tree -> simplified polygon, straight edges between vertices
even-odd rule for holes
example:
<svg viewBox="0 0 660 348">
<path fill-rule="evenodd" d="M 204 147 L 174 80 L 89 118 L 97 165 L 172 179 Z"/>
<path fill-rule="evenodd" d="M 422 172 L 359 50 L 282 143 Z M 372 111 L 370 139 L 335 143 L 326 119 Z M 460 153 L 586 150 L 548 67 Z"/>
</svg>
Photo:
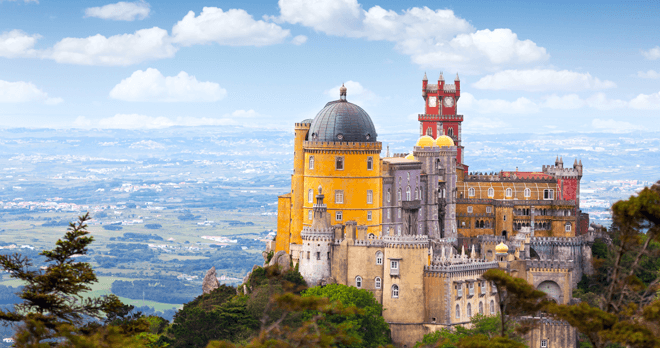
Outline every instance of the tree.
<svg viewBox="0 0 660 348">
<path fill-rule="evenodd" d="M 497 269 L 490 269 L 483 274 L 483 278 L 493 283 L 497 289 L 498 303 L 500 310 L 500 317 L 501 321 L 500 330 L 500 336 L 505 338 L 515 320 L 516 326 L 515 332 L 523 334 L 533 328 L 535 324 L 535 320 L 531 319 L 527 320 L 521 318 L 527 316 L 531 316 L 544 309 L 548 302 L 545 292 L 537 290 L 524 279 L 510 276 L 504 271 Z"/>
<path fill-rule="evenodd" d="M 29 259 L 17 253 L 10 255 L 0 255 L 0 264 L 4 270 L 9 271 L 13 277 L 21 280 L 25 283 L 19 295 L 23 302 L 15 305 L 13 311 L 0 310 L 0 320 L 8 323 L 21 324 L 16 335 L 16 347 L 45 347 L 54 345 L 56 340 L 63 340 L 73 347 L 104 342 L 101 346 L 110 347 L 119 347 L 129 345 L 140 347 L 141 342 L 131 335 L 149 329 L 141 321 L 134 321 L 123 326 L 108 325 L 104 326 L 89 321 L 91 319 L 102 320 L 108 315 L 112 316 L 125 311 L 125 307 L 115 295 L 111 295 L 94 298 L 84 298 L 84 293 L 91 290 L 90 284 L 98 281 L 90 264 L 83 262 L 75 262 L 73 255 L 87 255 L 87 246 L 93 242 L 93 237 L 89 236 L 85 222 L 89 219 L 89 213 L 79 217 L 78 223 L 71 223 L 64 237 L 56 242 L 56 249 L 40 252 L 46 259 L 47 266 L 45 270 L 35 269 Z"/>
<path fill-rule="evenodd" d="M 486 339 L 492 339 L 498 336 L 501 332 L 501 319 L 499 315 L 495 316 L 486 316 L 478 314 L 470 318 L 471 326 L 467 328 L 460 325 L 452 329 L 443 328 L 440 330 L 424 335 L 423 339 L 415 344 L 415 347 L 427 347 L 456 348 L 459 344 L 471 342 L 468 338 L 480 335 L 486 337 Z M 512 334 L 514 330 L 509 330 L 508 334 Z"/>
<path fill-rule="evenodd" d="M 338 314 L 325 317 L 324 324 L 331 325 L 345 325 L 347 333 L 351 336 L 356 338 L 356 342 L 350 347 L 374 347 L 380 345 L 385 345 L 391 343 L 390 336 L 389 327 L 382 316 L 382 305 L 378 303 L 372 293 L 366 290 L 344 285 L 336 284 L 332 284 L 322 287 L 319 286 L 310 288 L 303 292 L 302 297 L 308 297 L 313 296 L 326 298 L 332 301 L 336 301 L 345 307 L 355 307 L 361 310 L 360 312 L 349 316 Z M 307 318 L 311 317 L 312 314 L 308 314 Z"/>
<path fill-rule="evenodd" d="M 657 295 L 659 278 L 657 258 L 660 254 L 660 249 L 657 244 L 660 240 L 660 181 L 651 187 L 643 189 L 637 196 L 632 196 L 627 200 L 619 201 L 612 206 L 613 222 L 609 232 L 613 244 L 608 252 L 598 248 L 596 252 L 607 257 L 600 262 L 600 272 L 591 283 L 594 289 L 591 296 L 595 298 L 587 303 L 583 302 L 577 305 L 550 305 L 547 310 L 558 318 L 566 320 L 588 338 L 594 348 L 603 348 L 615 342 L 630 347 L 657 347 L 660 343 L 660 301 Z"/>
</svg>

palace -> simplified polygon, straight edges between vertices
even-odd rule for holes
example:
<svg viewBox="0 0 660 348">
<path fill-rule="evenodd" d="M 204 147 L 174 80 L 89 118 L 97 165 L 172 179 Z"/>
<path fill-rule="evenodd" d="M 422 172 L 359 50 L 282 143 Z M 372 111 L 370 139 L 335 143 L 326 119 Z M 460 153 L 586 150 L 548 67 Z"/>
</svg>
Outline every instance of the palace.
<svg viewBox="0 0 660 348">
<path fill-rule="evenodd" d="M 409 153 L 381 156 L 382 147 L 371 118 L 363 109 L 347 100 L 347 88 L 341 86 L 339 100 L 329 102 L 315 117 L 295 124 L 294 159 L 291 192 L 279 197 L 277 236 L 268 249 L 290 257 L 310 286 L 334 283 L 349 285 L 370 291 L 385 309 L 383 316 L 390 326 L 393 340 L 398 347 L 411 347 L 426 334 L 442 328 L 468 324 L 474 314 L 492 315 L 498 312 L 496 289 L 480 277 L 487 269 L 500 268 L 514 276 L 523 278 L 559 303 L 570 303 L 572 291 L 584 273 L 591 272 L 591 248 L 594 238 L 588 215 L 580 212 L 579 191 L 583 170 L 581 161 L 575 160 L 572 167 L 565 169 L 561 158 L 537 171 L 468 172 L 461 136 L 462 115 L 456 114 L 461 88 L 458 73 L 453 84 L 446 84 L 441 73 L 437 84 L 429 84 L 425 73 L 421 87 L 426 112 L 419 115 L 420 137 Z M 529 347 L 576 347 L 576 331 L 565 323 L 544 320 L 542 325 L 528 334 Z"/>
</svg>

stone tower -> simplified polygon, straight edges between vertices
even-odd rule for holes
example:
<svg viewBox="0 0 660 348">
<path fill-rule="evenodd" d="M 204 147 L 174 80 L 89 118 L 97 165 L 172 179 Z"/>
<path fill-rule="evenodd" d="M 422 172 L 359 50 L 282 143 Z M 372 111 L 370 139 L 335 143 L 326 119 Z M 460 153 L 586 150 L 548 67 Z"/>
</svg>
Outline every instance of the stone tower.
<svg viewBox="0 0 660 348">
<path fill-rule="evenodd" d="M 313 205 L 313 218 L 311 226 L 304 226 L 301 233 L 302 244 L 299 259 L 299 271 L 309 286 L 313 286 L 318 285 L 322 279 L 330 278 L 331 274 L 331 245 L 334 241 L 334 230 L 330 224 L 330 218 L 327 212 L 327 207 L 323 202 L 324 197 L 321 186 L 319 186 L 316 198 L 316 204 Z"/>
</svg>

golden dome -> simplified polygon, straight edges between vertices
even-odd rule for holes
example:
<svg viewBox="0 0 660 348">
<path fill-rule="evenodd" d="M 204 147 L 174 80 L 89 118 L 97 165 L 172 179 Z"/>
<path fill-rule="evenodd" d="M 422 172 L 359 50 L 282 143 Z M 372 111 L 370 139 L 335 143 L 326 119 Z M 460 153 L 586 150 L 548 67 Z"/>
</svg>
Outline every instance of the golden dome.
<svg viewBox="0 0 660 348">
<path fill-rule="evenodd" d="M 427 135 L 423 135 L 425 136 L 420 137 L 417 142 L 415 146 L 422 147 L 431 147 L 435 145 L 433 138 Z"/>
<path fill-rule="evenodd" d="M 508 252 L 508 246 L 502 242 L 496 246 L 495 250 L 497 254 L 507 254 Z"/>
<path fill-rule="evenodd" d="M 445 135 L 440 135 L 435 141 L 437 146 L 441 147 L 444 146 L 455 146 L 454 142 L 450 137 Z"/>
<path fill-rule="evenodd" d="M 415 159 L 413 153 L 411 153 L 406 156 L 404 157 L 407 159 L 413 160 Z"/>
</svg>

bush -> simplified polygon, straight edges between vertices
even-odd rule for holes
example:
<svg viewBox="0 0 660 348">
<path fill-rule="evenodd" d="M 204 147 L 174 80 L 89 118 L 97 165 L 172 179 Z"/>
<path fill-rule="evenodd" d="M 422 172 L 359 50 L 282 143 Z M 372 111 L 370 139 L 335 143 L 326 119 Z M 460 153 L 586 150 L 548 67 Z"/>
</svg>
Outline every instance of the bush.
<svg viewBox="0 0 660 348">
<path fill-rule="evenodd" d="M 145 228 L 150 229 L 158 229 L 162 228 L 162 225 L 160 224 L 147 224 L 146 223 Z"/>
<path fill-rule="evenodd" d="M 115 231 L 122 230 L 123 228 L 122 226 L 118 225 L 102 225 L 102 228 L 106 230 Z"/>
</svg>

